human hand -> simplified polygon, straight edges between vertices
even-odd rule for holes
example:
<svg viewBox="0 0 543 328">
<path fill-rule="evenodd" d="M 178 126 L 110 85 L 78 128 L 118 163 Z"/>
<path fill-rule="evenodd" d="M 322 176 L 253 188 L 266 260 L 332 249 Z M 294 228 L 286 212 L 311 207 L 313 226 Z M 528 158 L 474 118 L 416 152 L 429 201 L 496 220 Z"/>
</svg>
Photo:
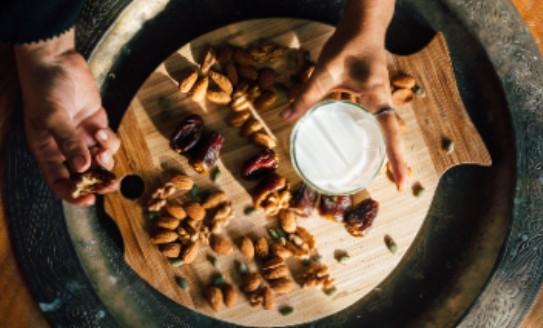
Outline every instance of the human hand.
<svg viewBox="0 0 543 328">
<path fill-rule="evenodd" d="M 392 107 L 391 94 L 384 42 L 384 30 L 381 25 L 375 29 L 365 26 L 360 31 L 353 27 L 353 21 L 342 21 L 335 32 L 325 45 L 317 62 L 316 67 L 311 77 L 304 86 L 300 96 L 295 100 L 291 107 L 282 113 L 282 117 L 288 121 L 293 122 L 312 106 L 334 92 L 345 92 L 355 96 L 361 105 L 374 113 L 382 109 Z M 405 159 L 399 124 L 393 110 L 377 116 L 384 133 L 388 158 L 390 162 L 397 187 L 401 191 L 407 182 L 408 168 Z"/>
<path fill-rule="evenodd" d="M 82 173 L 94 165 L 98 165 L 110 170 L 114 167 L 113 155 L 119 150 L 120 142 L 114 133 L 109 129 L 107 116 L 101 101 L 95 80 L 85 60 L 74 48 L 74 34 L 73 30 L 51 40 L 15 47 L 18 74 L 23 98 L 25 128 L 29 147 L 36 159 L 41 171 L 50 187 L 57 195 L 65 200 L 78 205 L 92 205 L 95 201 L 95 195 L 87 195 L 74 199 L 72 195 L 74 185 L 70 178 L 70 172 Z M 107 192 L 114 190 L 117 185 L 113 185 L 103 191 Z"/>
</svg>

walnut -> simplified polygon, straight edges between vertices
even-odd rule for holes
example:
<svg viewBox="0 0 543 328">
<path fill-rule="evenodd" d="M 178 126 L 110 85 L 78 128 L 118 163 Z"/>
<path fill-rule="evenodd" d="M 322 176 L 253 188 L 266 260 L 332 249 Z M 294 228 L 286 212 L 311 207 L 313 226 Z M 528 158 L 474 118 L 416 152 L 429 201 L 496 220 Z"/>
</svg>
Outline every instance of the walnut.
<svg viewBox="0 0 543 328">
<path fill-rule="evenodd" d="M 98 167 L 94 167 L 85 172 L 72 175 L 71 179 L 74 183 L 75 187 L 72 193 L 72 197 L 75 199 L 86 195 L 103 192 L 112 186 L 115 182 L 117 178 L 113 173 L 102 168 Z"/>
</svg>

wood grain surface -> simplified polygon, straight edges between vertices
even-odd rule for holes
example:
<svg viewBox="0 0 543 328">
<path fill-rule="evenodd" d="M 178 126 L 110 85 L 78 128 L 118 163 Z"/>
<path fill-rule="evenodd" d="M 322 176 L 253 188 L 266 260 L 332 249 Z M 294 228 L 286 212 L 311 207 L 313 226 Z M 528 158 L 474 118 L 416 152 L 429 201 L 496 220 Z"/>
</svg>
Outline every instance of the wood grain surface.
<svg viewBox="0 0 543 328">
<path fill-rule="evenodd" d="M 216 313 L 211 311 L 202 295 L 202 290 L 216 270 L 222 272 L 227 281 L 238 283 L 233 262 L 242 258 L 238 251 L 229 256 L 220 256 L 221 270 L 214 269 L 206 259 L 206 254 L 215 254 L 208 248 L 202 249 L 196 262 L 178 269 L 171 266 L 149 239 L 149 223 L 143 214 L 141 202 L 134 202 L 117 193 L 106 196 L 106 209 L 118 226 L 124 241 L 126 261 L 142 278 L 171 299 L 194 310 L 245 326 L 267 326 L 305 323 L 334 313 L 350 305 L 371 291 L 393 270 L 414 239 L 427 213 L 440 176 L 450 167 L 463 163 L 490 165 L 490 157 L 475 128 L 465 111 L 457 89 L 446 44 L 440 33 L 422 51 L 408 57 L 388 56 L 391 77 L 403 72 L 414 75 L 428 96 L 417 99 L 411 104 L 397 109 L 405 125 L 403 133 L 409 163 L 413 168 L 412 182 L 419 181 L 426 190 L 420 197 L 414 197 L 410 188 L 400 194 L 383 171 L 366 191 L 380 203 L 379 215 L 369 234 L 363 238 L 354 238 L 347 233 L 342 225 L 319 218 L 317 214 L 297 221 L 315 236 L 318 250 L 336 280 L 338 292 L 331 298 L 318 289 L 297 289 L 276 299 L 278 305 L 291 305 L 296 311 L 286 318 L 277 312 L 251 307 L 246 300 L 239 301 L 237 305 Z M 251 204 L 248 185 L 238 174 L 241 164 L 256 152 L 257 148 L 239 135 L 239 131 L 223 122 L 230 109 L 205 102 L 197 103 L 177 91 L 177 78 L 200 57 L 208 45 L 218 45 L 226 41 L 242 47 L 260 39 L 269 40 L 287 46 L 300 46 L 311 51 L 312 58 L 316 58 L 321 48 L 334 29 L 324 24 L 290 19 L 264 19 L 233 24 L 199 37 L 173 54 L 150 75 L 133 100 L 119 130 L 122 146 L 115 171 L 118 176 L 138 174 L 150 188 L 164 182 L 169 170 L 188 173 L 203 189 L 220 188 L 226 192 L 233 203 L 236 214 L 225 234 L 234 242 L 241 235 L 266 235 L 265 227 L 271 223 L 262 211 L 247 217 L 242 210 Z M 180 119 L 190 113 L 203 115 L 206 126 L 221 132 L 226 139 L 219 166 L 223 173 L 216 186 L 208 177 L 196 174 L 187 164 L 185 159 L 169 149 L 169 137 Z M 291 127 L 279 119 L 279 113 L 289 104 L 283 95 L 273 108 L 257 112 L 278 141 L 276 151 L 281 159 L 279 172 L 295 185 L 299 180 L 289 162 L 289 143 Z M 389 233 L 398 244 L 398 252 L 392 255 L 382 240 Z M 333 254 L 339 250 L 349 251 L 351 258 L 348 264 L 337 263 Z M 442 148 L 442 137 L 448 137 L 455 141 L 455 151 L 449 155 Z M 177 286 L 174 278 L 179 274 L 187 278 L 191 287 L 187 293 Z M 301 263 L 293 259 L 288 262 L 294 274 Z"/>
<path fill-rule="evenodd" d="M 19 327 L 44 327 L 49 326 L 31 298 L 17 265 L 15 258 L 10 246 L 9 237 L 5 221 L 3 206 L 0 200 L 0 274 L 3 278 L 0 287 L 3 297 L 0 298 L 0 326 Z M 13 85 L 15 73 L 12 62 L 11 51 L 8 47 L 1 47 L 0 52 L 0 72 L 5 72 L 8 67 L 8 74 L 0 74 L 0 121 L 0 151 L 5 142 L 5 135 L 9 127 L 5 124 L 8 120 L 13 97 L 12 89 L 4 87 Z M 543 28 L 542 9 L 543 3 L 539 0 L 512 0 L 513 4 L 516 6 L 538 44 L 543 53 Z M 532 328 L 543 326 L 543 292 L 540 293 L 537 300 L 522 326 Z M 0 174 L 0 183 L 4 175 Z M 0 168 L 3 173 L 3 164 Z"/>
</svg>

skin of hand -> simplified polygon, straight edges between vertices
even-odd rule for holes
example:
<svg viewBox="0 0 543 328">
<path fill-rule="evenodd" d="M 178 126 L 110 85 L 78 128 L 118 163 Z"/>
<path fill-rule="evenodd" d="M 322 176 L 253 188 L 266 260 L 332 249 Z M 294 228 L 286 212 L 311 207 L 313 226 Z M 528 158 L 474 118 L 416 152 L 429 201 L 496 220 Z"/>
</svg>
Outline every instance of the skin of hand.
<svg viewBox="0 0 543 328">
<path fill-rule="evenodd" d="M 70 179 L 70 172 L 82 173 L 95 164 L 110 170 L 114 167 L 113 155 L 119 150 L 120 142 L 116 135 L 109 127 L 106 113 L 102 105 L 96 82 L 85 60 L 75 49 L 74 29 L 50 40 L 24 45 L 14 46 L 18 75 L 22 93 L 25 127 L 28 144 L 48 184 L 55 194 L 67 201 L 77 205 L 92 205 L 95 201 L 95 195 L 87 195 L 75 199 L 71 196 L 75 184 Z M 118 188 L 115 184 L 103 191 L 108 192 Z"/>
<path fill-rule="evenodd" d="M 380 109 L 392 106 L 391 94 L 384 41 L 387 28 L 391 20 L 394 8 L 394 0 L 353 0 L 347 2 L 344 15 L 335 32 L 325 45 L 317 62 L 316 68 L 310 79 L 304 86 L 300 96 L 292 105 L 281 114 L 283 118 L 290 122 L 295 121 L 312 106 L 333 92 L 346 92 L 359 96 L 360 104 L 372 112 L 376 112 Z M 408 167 L 405 160 L 399 124 L 393 112 L 377 116 L 385 135 L 387 155 L 392 165 L 392 169 L 398 189 L 402 190 L 407 182 Z"/>
</svg>

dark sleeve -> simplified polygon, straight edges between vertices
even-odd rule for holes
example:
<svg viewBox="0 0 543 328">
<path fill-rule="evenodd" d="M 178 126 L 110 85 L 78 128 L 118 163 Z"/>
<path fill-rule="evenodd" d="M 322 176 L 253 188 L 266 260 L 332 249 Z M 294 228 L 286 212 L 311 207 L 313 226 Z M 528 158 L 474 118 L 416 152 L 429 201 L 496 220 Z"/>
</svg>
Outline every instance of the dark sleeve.
<svg viewBox="0 0 543 328">
<path fill-rule="evenodd" d="M 84 0 L 0 0 L 0 42 L 15 44 L 28 43 L 43 40 L 60 35 L 74 25 L 79 15 Z"/>
</svg>

